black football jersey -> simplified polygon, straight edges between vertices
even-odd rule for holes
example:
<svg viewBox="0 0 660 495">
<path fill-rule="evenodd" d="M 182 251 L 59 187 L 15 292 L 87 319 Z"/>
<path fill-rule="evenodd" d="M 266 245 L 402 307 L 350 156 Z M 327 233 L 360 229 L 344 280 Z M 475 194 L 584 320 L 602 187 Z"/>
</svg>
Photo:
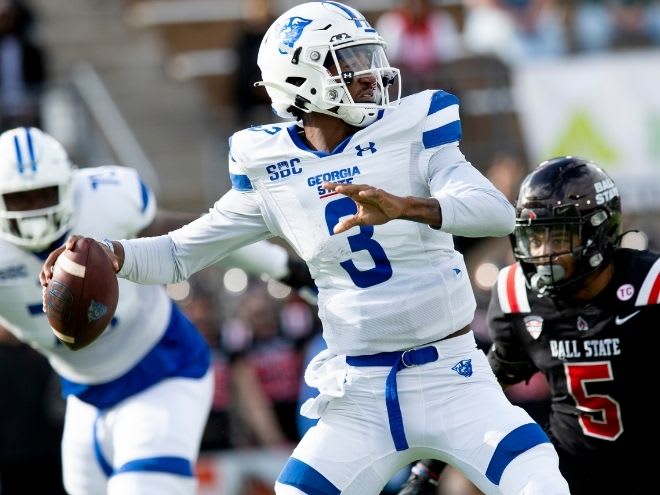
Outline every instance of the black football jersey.
<svg viewBox="0 0 660 495">
<path fill-rule="evenodd" d="M 655 414 L 649 404 L 656 401 L 658 369 L 654 363 L 660 360 L 660 256 L 654 252 L 619 249 L 614 254 L 614 275 L 607 287 L 594 299 L 584 304 L 539 296 L 527 288 L 521 268 L 518 263 L 502 269 L 493 292 L 488 312 L 489 328 L 494 343 L 489 352 L 489 359 L 500 382 L 508 385 L 527 379 L 538 370 L 546 376 L 552 395 L 549 432 L 561 456 L 562 452 L 579 460 L 580 466 L 603 467 L 622 462 L 626 455 L 635 455 L 636 449 L 651 435 L 655 436 Z"/>
</svg>

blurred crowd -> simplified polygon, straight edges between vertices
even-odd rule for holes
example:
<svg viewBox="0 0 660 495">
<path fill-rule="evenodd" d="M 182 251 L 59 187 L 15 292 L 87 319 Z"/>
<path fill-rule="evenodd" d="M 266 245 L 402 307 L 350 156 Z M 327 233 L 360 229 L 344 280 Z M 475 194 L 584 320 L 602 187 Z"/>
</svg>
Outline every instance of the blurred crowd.
<svg viewBox="0 0 660 495">
<path fill-rule="evenodd" d="M 186 294 L 174 298 L 204 335 L 213 352 L 215 391 L 212 408 L 202 443 L 202 451 L 212 452 L 251 448 L 292 448 L 309 425 L 298 414 L 300 399 L 311 392 L 304 389 L 303 371 L 310 354 L 319 351 L 321 330 L 315 307 L 291 292 L 276 290 L 260 279 L 248 277 L 241 290 L 229 290 L 219 269 L 208 269 L 191 279 Z M 506 67 L 577 53 L 594 53 L 660 45 L 660 0 L 465 0 L 460 8 L 426 0 L 400 0 L 397 6 L 373 19 L 375 27 L 386 39 L 391 64 L 404 69 L 404 94 L 435 86 L 454 62 L 480 56 L 494 57 Z M 24 474 L 38 465 L 49 467 L 45 480 L 57 479 L 58 450 L 62 413 L 52 372 L 42 357 L 0 330 L 0 493 L 9 488 L 9 472 Z M 40 97 L 48 82 L 47 53 L 34 36 L 36 19 L 26 4 L 18 0 L 0 0 L 0 126 L 2 131 L 21 125 L 40 126 Z M 245 19 L 234 47 L 239 55 L 235 91 L 237 126 L 246 125 L 267 114 L 265 94 L 251 84 L 260 77 L 254 64 L 260 40 L 273 18 L 269 0 L 251 0 L 243 3 Z M 484 312 L 499 268 L 513 262 L 508 238 L 470 239 L 456 238 L 456 244 L 465 256 L 479 305 L 473 327 L 484 350 L 490 345 Z M 494 142 L 484 163 L 475 163 L 512 202 L 530 165 L 522 144 Z M 548 391 L 542 377 L 536 376 L 527 384 L 508 389 L 510 399 L 527 407 L 534 418 L 542 422 Z M 660 250 L 660 228 L 656 221 L 630 216 L 624 225 L 643 229 L 649 249 Z M 47 493 L 58 493 L 52 480 Z M 471 151 L 469 141 L 463 148 L 469 158 Z M 461 96 L 461 87 L 447 88 Z"/>
</svg>

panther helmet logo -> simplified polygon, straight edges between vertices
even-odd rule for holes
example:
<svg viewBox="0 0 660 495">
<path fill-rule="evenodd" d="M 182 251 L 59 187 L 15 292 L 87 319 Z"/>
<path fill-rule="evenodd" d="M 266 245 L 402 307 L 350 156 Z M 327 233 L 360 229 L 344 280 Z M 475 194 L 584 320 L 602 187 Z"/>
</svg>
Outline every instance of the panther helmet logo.
<svg viewBox="0 0 660 495">
<path fill-rule="evenodd" d="M 279 52 L 282 54 L 289 54 L 295 43 L 300 37 L 306 26 L 312 22 L 312 20 L 296 16 L 289 18 L 285 24 L 279 29 L 279 36 L 280 40 L 279 47 Z"/>
</svg>

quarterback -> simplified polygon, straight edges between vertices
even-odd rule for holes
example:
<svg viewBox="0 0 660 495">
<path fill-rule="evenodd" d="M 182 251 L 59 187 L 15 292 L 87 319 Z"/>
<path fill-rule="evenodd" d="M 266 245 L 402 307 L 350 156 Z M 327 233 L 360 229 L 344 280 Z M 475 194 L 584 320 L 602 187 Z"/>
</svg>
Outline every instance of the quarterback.
<svg viewBox="0 0 660 495">
<path fill-rule="evenodd" d="M 388 64 L 382 39 L 358 11 L 334 1 L 303 3 L 282 14 L 264 36 L 257 61 L 275 113 L 295 121 L 252 127 L 235 133 L 230 141 L 229 166 L 233 187 L 207 215 L 165 236 L 113 242 L 118 275 L 143 284 L 182 280 L 240 246 L 272 236 L 284 238 L 307 263 L 319 289 L 318 302 L 327 348 L 313 359 L 306 371 L 306 382 L 320 390 L 319 395 L 303 406 L 303 414 L 321 419 L 304 436 L 280 474 L 275 488 L 278 495 L 317 494 L 376 495 L 397 470 L 420 456 L 438 457 L 456 464 L 488 494 L 569 494 L 559 470 L 556 452 L 538 425 L 522 409 L 512 406 L 505 397 L 471 331 L 475 300 L 462 256 L 453 247 L 452 234 L 471 236 L 505 236 L 513 230 L 514 212 L 508 200 L 465 159 L 458 146 L 461 130 L 457 97 L 446 92 L 429 90 L 398 100 L 399 71 Z M 44 264 L 42 284 L 50 278 L 53 257 Z"/>
</svg>

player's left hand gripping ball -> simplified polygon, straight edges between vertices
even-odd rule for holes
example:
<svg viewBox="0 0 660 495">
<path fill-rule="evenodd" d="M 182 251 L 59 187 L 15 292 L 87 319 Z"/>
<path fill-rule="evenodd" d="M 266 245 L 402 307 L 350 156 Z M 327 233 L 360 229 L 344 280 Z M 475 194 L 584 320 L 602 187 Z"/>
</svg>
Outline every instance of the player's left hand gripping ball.
<svg viewBox="0 0 660 495">
<path fill-rule="evenodd" d="M 52 276 L 45 291 L 44 298 L 46 315 L 56 337 L 65 345 L 73 350 L 78 350 L 92 343 L 109 325 L 115 312 L 118 300 L 118 283 L 110 258 L 103 248 L 92 238 L 79 238 L 71 249 L 64 250 L 57 259 Z"/>
</svg>

